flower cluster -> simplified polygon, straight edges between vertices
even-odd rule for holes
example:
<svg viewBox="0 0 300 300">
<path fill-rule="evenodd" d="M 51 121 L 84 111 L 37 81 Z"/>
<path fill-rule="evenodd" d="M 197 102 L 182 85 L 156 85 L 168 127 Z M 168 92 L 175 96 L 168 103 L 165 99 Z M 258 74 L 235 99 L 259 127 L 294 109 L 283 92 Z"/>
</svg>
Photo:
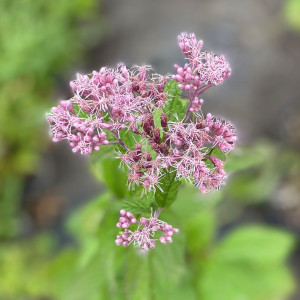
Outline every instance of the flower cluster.
<svg viewBox="0 0 300 300">
<path fill-rule="evenodd" d="M 189 62 L 182 67 L 175 65 L 177 74 L 173 75 L 173 79 L 179 82 L 179 88 L 186 90 L 194 90 L 199 92 L 209 86 L 221 84 L 224 80 L 230 76 L 231 72 L 229 65 L 224 56 L 218 56 L 208 52 L 202 52 L 203 41 L 197 42 L 195 35 L 183 33 L 178 38 L 178 43 L 181 50 L 184 55 Z"/>
<path fill-rule="evenodd" d="M 113 138 L 113 142 L 120 143 L 126 150 L 127 146 L 121 141 L 120 135 L 120 131 L 129 129 L 133 132 L 139 134 L 138 124 L 146 119 L 149 114 L 153 113 L 154 109 L 158 107 L 163 107 L 166 99 L 168 95 L 163 91 L 168 77 L 155 74 L 147 77 L 147 71 L 150 68 L 146 66 L 136 67 L 129 71 L 124 64 L 120 64 L 117 69 L 111 69 L 103 67 L 99 72 L 94 71 L 90 76 L 77 74 L 77 79 L 69 83 L 75 94 L 70 100 L 65 101 L 61 101 L 59 106 L 52 108 L 51 113 L 47 115 L 47 119 L 50 124 L 50 128 L 54 142 L 60 141 L 66 139 L 69 141 L 73 152 L 78 152 L 85 154 L 100 150 L 100 146 L 111 144 L 107 139 L 107 131 Z"/>
<path fill-rule="evenodd" d="M 134 246 L 140 247 L 142 251 L 146 251 L 150 248 L 154 248 L 157 240 L 164 244 L 168 242 L 171 243 L 173 234 L 178 232 L 179 230 L 164 222 L 158 219 L 158 213 L 152 215 L 149 219 L 141 217 L 138 223 L 136 219 L 132 213 L 121 210 L 119 223 L 117 223 L 117 227 L 126 229 L 122 233 L 118 235 L 115 241 L 117 245 L 129 246 L 132 242 Z M 135 231 L 133 228 L 132 230 L 128 229 L 132 224 L 135 224 Z M 158 239 L 154 237 L 160 232 L 160 236 Z"/>
<path fill-rule="evenodd" d="M 193 183 L 204 193 L 221 187 L 224 183 L 226 176 L 224 169 L 224 163 L 219 153 L 226 154 L 233 149 L 236 139 L 236 133 L 234 127 L 230 123 L 207 114 L 202 113 L 203 100 L 200 95 L 211 86 L 220 84 L 230 76 L 230 67 L 224 57 L 202 51 L 203 42 L 196 40 L 195 35 L 183 33 L 178 38 L 178 44 L 187 61 L 183 67 L 175 65 L 176 73 L 172 77 L 155 74 L 149 66 L 142 66 L 129 69 L 123 64 L 114 69 L 104 67 L 88 75 L 77 74 L 77 78 L 70 85 L 75 95 L 70 99 L 62 102 L 48 114 L 47 118 L 54 141 L 68 140 L 74 153 L 89 154 L 94 151 L 99 151 L 102 146 L 109 145 L 115 145 L 121 161 L 128 168 L 128 184 L 131 189 L 141 185 L 145 191 L 164 190 L 161 182 L 166 172 L 176 172 L 176 180 L 183 179 Z M 185 115 L 181 117 L 169 108 L 174 100 L 167 87 L 174 82 L 178 91 L 186 93 L 187 102 Z M 131 224 L 128 220 L 121 223 L 126 226 Z M 131 144 L 125 137 L 131 135 Z"/>
</svg>

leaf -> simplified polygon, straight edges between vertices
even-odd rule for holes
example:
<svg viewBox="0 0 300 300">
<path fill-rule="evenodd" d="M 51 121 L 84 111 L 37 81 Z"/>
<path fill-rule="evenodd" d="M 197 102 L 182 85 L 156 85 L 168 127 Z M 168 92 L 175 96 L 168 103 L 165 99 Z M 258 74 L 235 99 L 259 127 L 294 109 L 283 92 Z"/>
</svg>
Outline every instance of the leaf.
<svg viewBox="0 0 300 300">
<path fill-rule="evenodd" d="M 184 117 L 186 110 L 185 106 L 180 98 L 180 96 L 182 92 L 182 90 L 178 88 L 178 84 L 176 81 L 172 80 L 165 86 L 164 92 L 168 93 L 169 95 L 168 100 L 167 98 L 167 103 L 164 108 L 164 114 L 165 112 L 168 116 L 168 120 L 173 122 L 179 120 L 177 119 L 182 120 Z M 175 117 L 177 116 L 178 118 Z"/>
<path fill-rule="evenodd" d="M 188 251 L 193 254 L 197 256 L 209 246 L 212 242 L 215 234 L 216 228 L 216 220 L 215 214 L 211 211 L 200 211 L 195 214 L 189 217 L 184 225 L 186 238 L 186 243 Z"/>
<path fill-rule="evenodd" d="M 86 119 L 90 117 L 90 114 L 85 111 L 79 107 L 77 103 L 73 103 L 73 106 L 76 114 L 79 118 Z"/>
<path fill-rule="evenodd" d="M 109 205 L 104 212 L 104 216 L 98 226 L 98 233 L 94 237 L 98 242 L 97 251 L 93 253 L 93 255 L 83 266 L 79 259 L 77 269 L 73 276 L 72 280 L 65 291 L 61 295 L 58 299 L 73 300 L 88 299 L 86 300 L 112 299 L 116 300 L 121 299 L 121 291 L 118 281 L 122 272 L 121 268 L 125 258 L 124 255 L 124 247 L 117 247 L 114 242 L 117 232 L 115 225 L 119 215 L 120 203 L 111 201 Z M 89 251 L 89 244 L 85 244 L 81 249 L 81 256 L 86 257 L 86 251 Z"/>
<path fill-rule="evenodd" d="M 137 252 L 137 249 L 133 248 L 128 248 L 126 252 L 128 260 L 123 269 L 124 279 L 123 284 L 125 299 L 136 300 L 156 300 L 175 299 L 172 295 L 177 289 L 181 290 L 183 281 L 186 277 L 186 270 L 184 267 L 184 250 L 182 242 L 177 241 L 170 244 L 163 245 L 158 242 L 154 250 L 143 254 Z"/>
<path fill-rule="evenodd" d="M 176 200 L 172 205 L 171 209 L 175 211 L 175 212 L 182 221 L 184 227 L 185 222 L 194 215 L 200 212 L 204 212 L 211 213 L 215 206 L 221 201 L 222 195 L 221 191 L 215 191 L 205 194 L 201 193 L 198 188 L 189 183 L 184 183 L 179 189 L 178 194 Z"/>
<path fill-rule="evenodd" d="M 256 225 L 246 226 L 238 228 L 226 237 L 221 243 L 217 252 L 217 257 L 223 261 L 246 261 L 251 264 L 273 264 L 282 262 L 291 250 L 294 244 L 294 240 L 292 235 L 280 230 Z"/>
<path fill-rule="evenodd" d="M 102 146 L 98 152 L 94 151 L 91 156 L 91 162 L 90 167 L 97 179 L 105 183 L 111 191 L 116 197 L 121 199 L 125 196 L 127 189 L 127 168 L 123 169 L 121 167 L 120 159 L 116 158 L 117 152 L 116 154 L 114 146 Z"/>
<path fill-rule="evenodd" d="M 137 142 L 139 142 L 141 139 L 141 135 L 139 135 L 125 129 L 126 130 L 121 130 L 119 131 L 121 139 L 122 139 L 125 144 L 126 145 L 130 148 L 133 148 Z"/>
<path fill-rule="evenodd" d="M 224 152 L 218 148 L 214 148 L 211 154 L 211 156 L 214 156 L 222 160 L 223 161 L 227 160 L 226 159 L 226 156 Z"/>
<path fill-rule="evenodd" d="M 112 159 L 107 158 L 101 162 L 101 170 L 103 177 L 104 180 L 107 185 L 112 193 L 118 198 L 120 199 L 124 198 L 125 195 L 127 190 L 127 173 L 123 170 L 120 167 L 120 161 L 119 159 L 111 158 Z"/>
<path fill-rule="evenodd" d="M 111 193 L 107 192 L 100 195 L 75 211 L 68 220 L 66 227 L 69 233 L 70 233 L 80 241 L 84 241 L 88 237 L 93 237 L 98 231 L 99 225 L 102 221 L 105 215 L 105 211 L 110 204 L 112 199 Z"/>
<path fill-rule="evenodd" d="M 174 201 L 175 201 L 179 185 L 180 185 L 180 181 L 175 180 L 176 176 L 176 172 L 171 168 L 167 169 L 164 169 L 162 173 L 163 173 L 163 178 L 162 176 L 160 187 L 161 185 L 162 192 L 161 190 L 157 188 L 156 190 L 155 197 L 156 203 L 157 203 L 159 207 L 163 207 L 171 205 Z"/>
<path fill-rule="evenodd" d="M 274 146 L 266 143 L 261 143 L 251 147 L 246 147 L 237 149 L 233 152 L 230 153 L 227 157 L 227 162 L 225 166 L 226 171 L 229 172 L 238 171 L 261 165 L 270 159 L 270 157 L 274 156 L 275 152 Z"/>
<path fill-rule="evenodd" d="M 156 108 L 153 113 L 153 118 L 155 126 L 156 127 L 161 129 L 161 115 L 163 111 L 161 108 Z"/>
<path fill-rule="evenodd" d="M 293 279 L 290 273 L 284 265 L 272 265 L 262 269 L 255 266 L 249 266 L 248 264 L 236 263 L 217 263 L 211 262 L 199 278 L 199 299 L 204 300 L 241 300 L 271 300 L 288 299 L 294 289 Z"/>
<path fill-rule="evenodd" d="M 140 185 L 141 186 L 136 186 L 135 189 L 127 191 L 126 196 L 127 200 L 123 200 L 122 202 L 123 206 L 124 209 L 129 211 L 135 214 L 139 214 L 141 213 L 148 214 L 151 212 L 151 208 L 154 208 L 154 192 L 145 192 L 144 188 Z"/>
<path fill-rule="evenodd" d="M 215 251 L 208 262 L 204 266 L 201 275 L 198 279 L 198 288 L 201 300 L 237 300 L 241 299 L 250 300 L 286 299 L 293 289 L 293 280 L 291 275 L 285 267 L 284 262 L 293 247 L 294 242 L 292 236 L 282 231 L 261 226 L 256 225 L 254 226 L 245 226 L 234 231 L 224 238 Z"/>
<path fill-rule="evenodd" d="M 300 29 L 300 1 L 298 0 L 289 0 L 285 2 L 284 12 L 287 20 L 291 26 L 295 29 L 299 31 Z"/>
</svg>

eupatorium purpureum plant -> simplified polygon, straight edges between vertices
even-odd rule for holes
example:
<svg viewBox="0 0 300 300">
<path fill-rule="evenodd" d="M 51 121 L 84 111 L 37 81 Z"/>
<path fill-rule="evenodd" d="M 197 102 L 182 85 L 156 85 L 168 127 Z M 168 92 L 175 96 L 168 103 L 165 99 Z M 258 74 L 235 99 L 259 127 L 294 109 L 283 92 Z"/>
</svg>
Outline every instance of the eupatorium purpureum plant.
<svg viewBox="0 0 300 300">
<path fill-rule="evenodd" d="M 71 99 L 62 101 L 47 114 L 47 119 L 54 142 L 68 140 L 73 152 L 77 152 L 86 155 L 99 151 L 101 156 L 101 149 L 110 146 L 115 148 L 115 156 L 126 169 L 128 190 L 135 203 L 135 208 L 139 207 L 139 202 L 143 204 L 138 212 L 148 211 L 148 218 L 142 217 L 138 220 L 131 211 L 120 210 L 120 219 L 117 225 L 122 231 L 117 235 L 116 244 L 126 246 L 132 243 L 140 247 L 144 251 L 155 247 L 156 240 L 162 243 L 172 242 L 172 235 L 179 230 L 157 218 L 163 207 L 168 206 L 175 200 L 179 185 L 184 181 L 193 183 L 203 194 L 218 189 L 225 183 L 227 174 L 224 169 L 224 162 L 228 153 L 233 150 L 237 139 L 235 129 L 231 123 L 202 111 L 203 103 L 202 94 L 210 87 L 221 84 L 232 72 L 224 56 L 218 56 L 210 52 L 202 51 L 203 41 L 197 41 L 194 34 L 181 33 L 178 38 L 178 46 L 187 60 L 183 66 L 175 65 L 175 75 L 163 75 L 154 73 L 150 66 L 136 66 L 129 69 L 123 63 L 114 68 L 103 67 L 99 70 L 87 75 L 77 74 L 77 78 L 69 83 L 75 95 Z"/>
</svg>

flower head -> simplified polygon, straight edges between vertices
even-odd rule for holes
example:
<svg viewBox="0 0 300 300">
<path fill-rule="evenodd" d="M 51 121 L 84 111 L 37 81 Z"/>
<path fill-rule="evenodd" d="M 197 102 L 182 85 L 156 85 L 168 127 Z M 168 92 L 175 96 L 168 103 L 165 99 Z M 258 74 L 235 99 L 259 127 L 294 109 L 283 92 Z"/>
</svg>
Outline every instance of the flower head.
<svg viewBox="0 0 300 300">
<path fill-rule="evenodd" d="M 116 244 L 119 245 L 127 246 L 133 243 L 133 245 L 140 248 L 144 252 L 152 248 L 155 248 L 155 243 L 159 241 L 164 244 L 168 242 L 171 243 L 173 234 L 178 232 L 179 230 L 166 223 L 162 221 L 157 218 L 156 214 L 152 215 L 149 219 L 142 217 L 138 222 L 132 213 L 121 210 L 119 223 L 117 223 L 117 227 L 126 229 L 118 235 L 115 241 Z M 130 230 L 130 226 L 135 223 L 135 229 Z"/>
</svg>

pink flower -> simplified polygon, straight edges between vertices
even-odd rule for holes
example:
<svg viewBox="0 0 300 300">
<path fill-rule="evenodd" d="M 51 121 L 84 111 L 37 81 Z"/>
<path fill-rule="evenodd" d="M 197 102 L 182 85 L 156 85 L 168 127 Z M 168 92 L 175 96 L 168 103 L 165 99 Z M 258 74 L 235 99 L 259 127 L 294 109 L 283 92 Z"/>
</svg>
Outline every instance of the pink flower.
<svg viewBox="0 0 300 300">
<path fill-rule="evenodd" d="M 209 52 L 202 52 L 203 41 L 197 41 L 194 34 L 183 33 L 178 38 L 178 44 L 187 61 L 183 67 L 175 65 L 177 73 L 171 77 L 178 83 L 178 87 L 186 92 L 188 100 L 185 117 L 174 122 L 169 121 L 170 115 L 166 108 L 172 98 L 164 90 L 170 77 L 153 73 L 151 66 L 137 66 L 129 69 L 124 64 L 120 64 L 115 68 L 102 67 L 99 71 L 94 71 L 88 75 L 77 74 L 76 79 L 69 83 L 75 95 L 69 100 L 61 101 L 59 105 L 51 110 L 47 117 L 54 142 L 65 140 L 69 142 L 73 152 L 77 152 L 86 155 L 99 150 L 106 145 L 115 145 L 121 161 L 128 169 L 128 186 L 133 189 L 137 186 L 142 186 L 145 192 L 163 190 L 162 177 L 165 173 L 164 169 L 175 168 L 177 181 L 183 178 L 198 187 L 204 193 L 218 188 L 225 183 L 226 173 L 224 169 L 224 163 L 212 154 L 217 148 L 225 154 L 233 150 L 237 139 L 235 129 L 229 122 L 216 118 L 208 113 L 205 118 L 202 109 L 204 100 L 198 96 L 211 86 L 221 84 L 230 74 L 230 66 L 223 56 L 217 56 Z M 135 145 L 129 145 L 121 138 L 126 134 L 132 137 L 134 132 Z"/>
<path fill-rule="evenodd" d="M 116 237 L 115 243 L 118 245 L 129 246 L 132 242 L 134 246 L 140 247 L 143 252 L 155 247 L 155 243 L 159 240 L 160 242 L 164 244 L 168 242 L 171 243 L 173 234 L 178 232 L 179 230 L 164 222 L 158 219 L 158 213 L 156 213 L 148 219 L 143 217 L 140 218 L 139 223 L 132 213 L 121 210 L 119 223 L 117 223 L 117 227 L 126 229 Z M 136 229 L 130 230 L 129 228 L 133 223 L 138 225 Z M 161 233 L 159 239 L 157 233 L 159 232 Z"/>
</svg>

